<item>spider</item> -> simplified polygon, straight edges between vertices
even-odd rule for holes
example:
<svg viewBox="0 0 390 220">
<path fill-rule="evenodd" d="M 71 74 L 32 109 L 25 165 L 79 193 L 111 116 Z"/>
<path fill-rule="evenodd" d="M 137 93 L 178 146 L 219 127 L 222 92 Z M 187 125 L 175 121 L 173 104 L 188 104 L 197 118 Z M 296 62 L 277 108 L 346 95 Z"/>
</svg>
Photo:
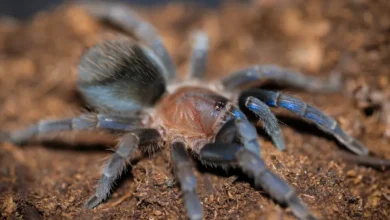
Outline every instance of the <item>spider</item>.
<svg viewBox="0 0 390 220">
<path fill-rule="evenodd" d="M 340 90 L 340 77 L 336 74 L 325 80 L 310 77 L 298 72 L 272 65 L 255 65 L 232 73 L 218 80 L 209 82 L 204 80 L 208 51 L 209 40 L 207 34 L 201 31 L 195 33 L 188 77 L 182 82 L 177 79 L 174 64 L 158 33 L 152 25 L 141 18 L 128 7 L 112 3 L 95 3 L 81 5 L 97 19 L 105 20 L 133 34 L 138 40 L 122 35 L 99 43 L 85 51 L 79 62 L 77 87 L 85 102 L 95 110 L 76 117 L 56 120 L 43 120 L 24 129 L 13 131 L 6 134 L 4 139 L 18 145 L 22 145 L 41 135 L 54 132 L 93 130 L 103 130 L 122 133 L 115 152 L 105 164 L 94 195 L 84 205 L 91 210 L 110 197 L 112 186 L 138 151 L 147 152 L 152 148 L 161 148 L 169 146 L 176 176 L 180 186 L 188 219 L 203 219 L 202 205 L 196 191 L 196 181 L 193 170 L 193 161 L 215 166 L 239 168 L 247 175 L 253 178 L 256 187 L 260 187 L 279 203 L 289 206 L 298 219 L 316 219 L 292 188 L 266 166 L 262 158 L 255 125 L 261 122 L 266 132 L 279 150 L 285 150 L 285 144 L 276 117 L 268 107 L 281 107 L 309 121 L 325 132 L 333 136 L 347 148 L 358 155 L 368 155 L 368 150 L 364 145 L 343 131 L 335 120 L 314 107 L 292 96 L 276 91 L 266 90 L 249 86 L 254 82 L 269 80 L 278 84 L 318 92 L 331 92 Z"/>
</svg>

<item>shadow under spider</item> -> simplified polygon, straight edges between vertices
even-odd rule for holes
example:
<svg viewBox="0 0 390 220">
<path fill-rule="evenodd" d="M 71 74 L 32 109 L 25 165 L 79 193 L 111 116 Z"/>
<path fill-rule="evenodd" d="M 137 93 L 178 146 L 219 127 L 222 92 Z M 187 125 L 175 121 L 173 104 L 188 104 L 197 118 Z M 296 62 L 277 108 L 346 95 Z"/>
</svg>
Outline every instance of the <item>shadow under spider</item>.
<svg viewBox="0 0 390 220">
<path fill-rule="evenodd" d="M 69 143 L 65 141 L 57 140 L 46 140 L 44 141 L 43 141 L 36 143 L 45 147 L 45 148 L 58 150 L 59 149 L 69 151 L 92 152 L 101 152 L 110 149 L 110 146 L 106 144 L 96 143 Z"/>
</svg>

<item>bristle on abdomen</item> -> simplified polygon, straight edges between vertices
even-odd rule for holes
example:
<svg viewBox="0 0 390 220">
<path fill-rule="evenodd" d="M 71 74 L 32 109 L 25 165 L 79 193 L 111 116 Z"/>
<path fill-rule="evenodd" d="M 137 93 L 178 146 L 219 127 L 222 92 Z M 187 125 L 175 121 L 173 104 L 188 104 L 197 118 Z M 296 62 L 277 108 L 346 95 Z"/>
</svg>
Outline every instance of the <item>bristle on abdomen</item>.
<svg viewBox="0 0 390 220">
<path fill-rule="evenodd" d="M 96 108 L 113 110 L 122 112 L 138 110 L 142 107 L 152 106 L 160 97 L 165 92 L 166 86 L 164 77 L 158 64 L 153 61 L 150 57 L 149 51 L 130 39 L 125 37 L 118 37 L 117 39 L 111 40 L 107 40 L 87 50 L 82 56 L 78 67 L 79 75 L 78 87 L 83 96 L 89 104 Z"/>
</svg>

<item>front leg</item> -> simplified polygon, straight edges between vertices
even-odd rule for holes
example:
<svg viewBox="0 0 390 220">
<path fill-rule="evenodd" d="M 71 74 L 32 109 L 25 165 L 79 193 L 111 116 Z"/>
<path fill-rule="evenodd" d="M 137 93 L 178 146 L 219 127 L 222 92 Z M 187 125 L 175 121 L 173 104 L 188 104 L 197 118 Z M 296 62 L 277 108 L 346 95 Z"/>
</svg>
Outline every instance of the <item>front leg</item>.
<svg viewBox="0 0 390 220">
<path fill-rule="evenodd" d="M 301 100 L 291 96 L 277 92 L 259 89 L 252 89 L 243 92 L 242 96 L 252 96 L 257 98 L 262 101 L 269 106 L 274 107 L 281 107 L 309 121 L 315 125 L 322 130 L 332 135 L 345 146 L 350 150 L 355 153 L 359 155 L 367 155 L 369 151 L 363 144 L 346 133 L 341 129 L 336 120 L 320 111 L 320 110 L 312 106 L 307 104 Z"/>
<path fill-rule="evenodd" d="M 241 106 L 245 107 L 255 114 L 263 124 L 264 128 L 266 132 L 271 138 L 277 149 L 281 150 L 285 150 L 285 145 L 281 130 L 278 124 L 278 122 L 275 116 L 271 111 L 267 105 L 258 99 L 254 97 L 250 96 L 242 96 L 239 98 L 240 106 Z"/>
</svg>

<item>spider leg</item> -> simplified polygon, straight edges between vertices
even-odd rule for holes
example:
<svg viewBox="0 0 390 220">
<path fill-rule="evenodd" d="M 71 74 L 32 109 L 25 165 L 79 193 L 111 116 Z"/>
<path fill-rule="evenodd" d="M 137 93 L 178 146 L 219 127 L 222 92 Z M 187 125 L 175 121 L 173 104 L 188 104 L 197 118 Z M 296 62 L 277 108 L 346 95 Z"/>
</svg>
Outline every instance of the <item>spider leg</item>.
<svg viewBox="0 0 390 220">
<path fill-rule="evenodd" d="M 341 129 L 336 120 L 325 114 L 318 109 L 312 106 L 305 103 L 301 100 L 294 97 L 277 92 L 259 89 L 252 89 L 243 92 L 243 95 L 248 95 L 253 96 L 259 99 L 265 103 L 269 106 L 274 107 L 281 107 L 286 109 L 306 119 L 314 124 L 319 128 L 324 131 L 332 135 L 340 142 L 350 150 L 355 153 L 359 155 L 368 155 L 368 149 L 361 143 L 357 140 L 347 134 Z"/>
<path fill-rule="evenodd" d="M 111 115 L 101 114 L 85 114 L 78 117 L 53 120 L 42 120 L 35 124 L 31 125 L 25 129 L 9 132 L 11 133 L 0 135 L 0 141 L 9 141 L 17 145 L 22 145 L 26 144 L 34 138 L 40 135 L 57 132 L 74 131 L 97 129 L 113 130 L 122 131 L 127 131 L 142 127 L 143 125 L 141 117 L 123 117 Z"/>
<path fill-rule="evenodd" d="M 275 116 L 266 104 L 258 99 L 252 96 L 242 96 L 238 99 L 240 99 L 240 104 L 241 106 L 245 106 L 247 108 L 257 116 L 263 123 L 264 128 L 267 133 L 272 139 L 276 147 L 280 150 L 285 150 L 285 144 L 283 139 L 282 132 L 278 124 L 278 122 Z"/>
<path fill-rule="evenodd" d="M 200 155 L 203 160 L 214 162 L 236 163 L 245 173 L 253 177 L 255 182 L 255 187 L 260 187 L 279 203 L 288 205 L 296 217 L 300 219 L 316 219 L 310 212 L 302 201 L 291 187 L 279 177 L 268 169 L 262 159 L 257 155 L 251 151 L 237 144 L 229 144 L 215 143 L 206 145 L 201 149 Z"/>
<path fill-rule="evenodd" d="M 222 79 L 222 84 L 227 90 L 234 89 L 241 87 L 260 80 L 269 80 L 275 83 L 287 86 L 293 87 L 310 91 L 321 92 L 333 92 L 337 91 L 341 89 L 341 79 L 340 74 L 334 72 L 328 80 L 322 80 L 314 77 L 306 76 L 304 74 L 291 70 L 283 68 L 273 65 L 255 65 L 245 69 L 239 70 L 230 74 L 226 77 Z"/>
<path fill-rule="evenodd" d="M 198 219 L 202 219 L 203 215 L 202 205 L 196 192 L 196 178 L 193 171 L 193 167 L 190 158 L 187 153 L 184 142 L 172 142 L 172 149 L 171 154 L 174 164 L 176 175 L 181 187 L 183 194 L 183 198 L 187 213 L 187 216 L 192 220 Z"/>
<path fill-rule="evenodd" d="M 112 156 L 106 163 L 103 169 L 103 173 L 101 178 L 96 189 L 96 193 L 89 199 L 85 205 L 89 210 L 97 206 L 109 196 L 114 182 L 123 172 L 126 169 L 127 163 L 132 156 L 133 156 L 136 151 L 138 147 L 140 142 L 140 138 L 136 134 L 132 133 L 129 133 L 122 137 L 118 145 L 118 148 Z"/>
<path fill-rule="evenodd" d="M 190 64 L 189 72 L 188 77 L 191 78 L 196 78 L 201 79 L 205 76 L 207 60 L 209 47 L 209 39 L 206 33 L 201 31 L 199 31 L 194 34 L 194 38 L 193 49 Z"/>
<path fill-rule="evenodd" d="M 253 177 L 255 182 L 255 187 L 260 187 L 279 203 L 288 205 L 296 217 L 300 219 L 316 219 L 310 212 L 305 205 L 299 198 L 293 189 L 279 177 L 269 170 L 262 159 L 259 153 L 254 152 L 251 145 L 255 145 L 253 142 L 257 136 L 255 128 L 247 121 L 237 119 L 235 122 L 237 134 L 243 144 L 241 145 L 234 143 L 219 143 L 217 142 L 205 145 L 200 152 L 200 157 L 204 160 L 220 163 L 230 163 L 238 165 L 245 173 Z M 257 146 L 260 147 L 260 146 L 257 142 Z M 231 124 L 226 126 L 233 126 Z"/>
<path fill-rule="evenodd" d="M 383 170 L 390 169 L 390 160 L 382 159 L 374 156 L 362 155 L 356 155 L 349 153 L 340 151 L 334 156 L 343 158 L 346 161 L 353 162 L 353 163 L 365 166 L 372 167 L 376 169 Z"/>
<path fill-rule="evenodd" d="M 233 143 L 237 137 L 237 128 L 235 125 L 235 120 L 229 120 L 222 126 L 216 135 L 215 140 L 215 142 L 222 143 Z"/>
<path fill-rule="evenodd" d="M 92 1 L 83 1 L 79 4 L 88 12 L 99 19 L 107 21 L 130 33 L 134 34 L 136 38 L 145 42 L 152 50 L 162 62 L 167 71 L 168 76 L 167 76 L 169 80 L 174 80 L 176 77 L 176 72 L 174 64 L 171 57 L 168 52 L 163 42 L 162 38 L 152 24 L 149 23 L 142 19 L 136 12 L 132 11 L 130 7 L 123 3 L 114 2 Z M 149 53 L 152 57 L 154 56 Z M 157 59 L 152 59 L 155 61 Z"/>
</svg>

